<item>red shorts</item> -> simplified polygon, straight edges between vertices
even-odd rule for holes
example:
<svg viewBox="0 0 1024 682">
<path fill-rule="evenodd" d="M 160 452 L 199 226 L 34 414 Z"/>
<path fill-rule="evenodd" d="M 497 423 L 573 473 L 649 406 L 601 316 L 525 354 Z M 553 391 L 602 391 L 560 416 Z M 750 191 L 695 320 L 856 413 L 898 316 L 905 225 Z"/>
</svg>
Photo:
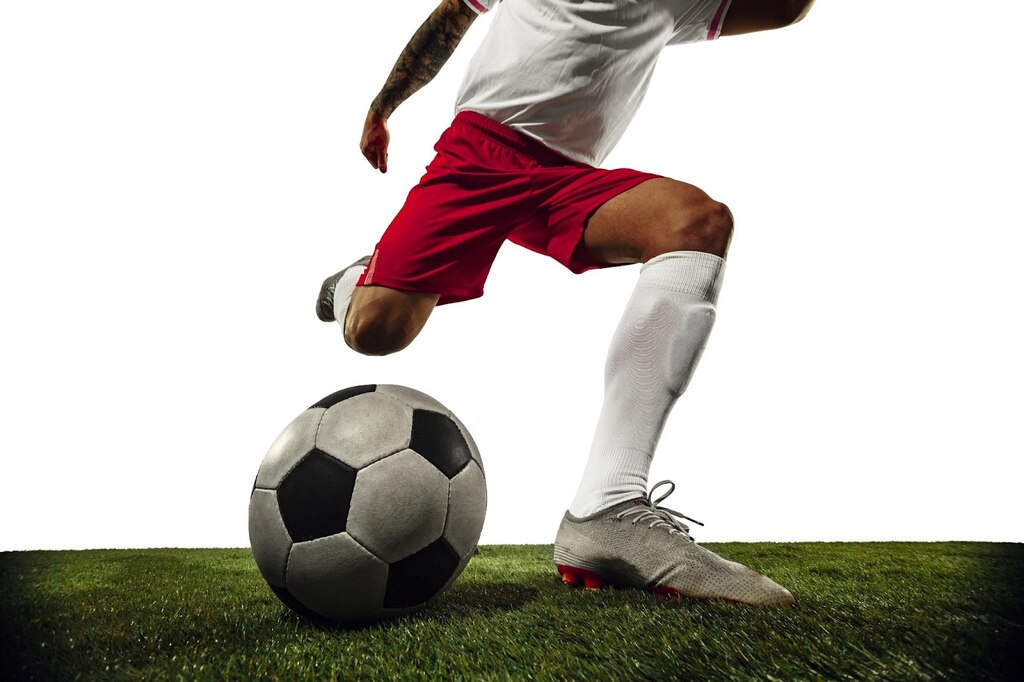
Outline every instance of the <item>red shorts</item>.
<svg viewBox="0 0 1024 682">
<path fill-rule="evenodd" d="M 505 240 L 549 256 L 576 273 L 608 265 L 590 258 L 581 243 L 587 220 L 604 202 L 644 181 L 661 176 L 628 169 L 604 170 L 568 159 L 539 142 L 478 113 L 462 111 L 435 145 L 436 155 L 379 242 L 358 285 L 378 285 L 402 290 L 440 294 L 439 305 L 480 297 L 493 260 Z"/>
</svg>

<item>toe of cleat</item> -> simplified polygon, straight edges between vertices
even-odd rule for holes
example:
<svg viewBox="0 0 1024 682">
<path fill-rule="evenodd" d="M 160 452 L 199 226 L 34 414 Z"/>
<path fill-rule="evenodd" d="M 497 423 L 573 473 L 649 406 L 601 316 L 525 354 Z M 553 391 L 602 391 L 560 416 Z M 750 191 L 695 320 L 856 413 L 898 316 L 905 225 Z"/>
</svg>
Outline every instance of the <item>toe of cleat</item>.
<svg viewBox="0 0 1024 682">
<path fill-rule="evenodd" d="M 562 579 L 565 584 L 575 586 L 580 585 L 587 589 L 596 590 L 602 588 L 607 584 L 605 580 L 601 575 L 589 570 L 566 565 L 558 564 L 557 569 Z"/>
<path fill-rule="evenodd" d="M 318 319 L 324 322 L 331 322 L 335 320 L 333 303 L 334 297 L 334 286 L 336 283 L 336 274 L 324 280 L 320 290 L 316 304 L 316 312 Z"/>
</svg>

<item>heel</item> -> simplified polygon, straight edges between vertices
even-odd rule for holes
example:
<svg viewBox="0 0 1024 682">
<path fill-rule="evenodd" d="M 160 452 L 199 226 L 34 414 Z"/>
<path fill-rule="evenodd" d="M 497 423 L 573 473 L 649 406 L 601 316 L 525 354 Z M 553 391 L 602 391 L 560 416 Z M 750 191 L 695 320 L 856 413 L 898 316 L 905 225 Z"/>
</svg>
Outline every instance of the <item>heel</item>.
<svg viewBox="0 0 1024 682">
<path fill-rule="evenodd" d="M 563 583 L 574 586 L 581 585 L 586 589 L 597 590 L 606 585 L 606 581 L 601 575 L 589 570 L 561 564 L 556 564 L 557 571 L 561 575 Z"/>
</svg>

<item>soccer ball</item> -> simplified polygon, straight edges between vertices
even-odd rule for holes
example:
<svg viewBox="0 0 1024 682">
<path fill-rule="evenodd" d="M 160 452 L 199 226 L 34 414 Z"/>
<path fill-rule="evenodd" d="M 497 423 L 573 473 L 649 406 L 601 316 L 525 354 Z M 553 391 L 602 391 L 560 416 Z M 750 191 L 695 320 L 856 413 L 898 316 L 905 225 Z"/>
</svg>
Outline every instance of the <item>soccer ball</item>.
<svg viewBox="0 0 1024 682">
<path fill-rule="evenodd" d="M 456 580 L 474 552 L 482 528 L 486 505 L 485 478 L 478 448 L 462 423 L 438 401 L 416 390 L 396 385 L 370 385 L 347 388 L 328 396 L 297 416 L 274 442 L 259 468 L 249 503 L 249 534 L 254 560 L 270 587 L 287 606 L 304 615 L 341 622 L 369 622 L 419 609 Z"/>
</svg>

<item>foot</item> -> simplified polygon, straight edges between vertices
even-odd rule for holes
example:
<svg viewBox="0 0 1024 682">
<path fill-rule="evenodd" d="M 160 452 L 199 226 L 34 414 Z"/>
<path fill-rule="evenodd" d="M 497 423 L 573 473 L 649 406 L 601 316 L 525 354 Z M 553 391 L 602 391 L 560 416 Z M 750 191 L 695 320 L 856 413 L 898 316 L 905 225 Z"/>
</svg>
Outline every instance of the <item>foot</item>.
<svg viewBox="0 0 1024 682">
<path fill-rule="evenodd" d="M 320 290 L 316 305 L 316 310 L 317 316 L 321 321 L 328 322 L 335 321 L 334 304 L 334 296 L 337 283 L 346 272 L 355 267 L 359 267 L 364 268 L 368 266 L 370 260 L 370 256 L 366 256 L 324 280 Z"/>
<path fill-rule="evenodd" d="M 622 503 L 584 518 L 577 518 L 566 512 L 558 532 L 554 549 L 556 569 L 566 584 L 595 589 L 608 585 L 646 589 L 660 596 L 718 599 L 758 606 L 791 606 L 795 601 L 790 592 L 766 577 L 740 564 L 726 560 L 697 544 L 689 535 L 689 528 L 675 517 L 681 514 L 657 505 L 676 488 L 670 481 L 663 481 L 653 486 L 647 496 Z M 669 492 L 652 502 L 651 498 L 657 488 L 666 483 L 672 486 Z"/>
</svg>

